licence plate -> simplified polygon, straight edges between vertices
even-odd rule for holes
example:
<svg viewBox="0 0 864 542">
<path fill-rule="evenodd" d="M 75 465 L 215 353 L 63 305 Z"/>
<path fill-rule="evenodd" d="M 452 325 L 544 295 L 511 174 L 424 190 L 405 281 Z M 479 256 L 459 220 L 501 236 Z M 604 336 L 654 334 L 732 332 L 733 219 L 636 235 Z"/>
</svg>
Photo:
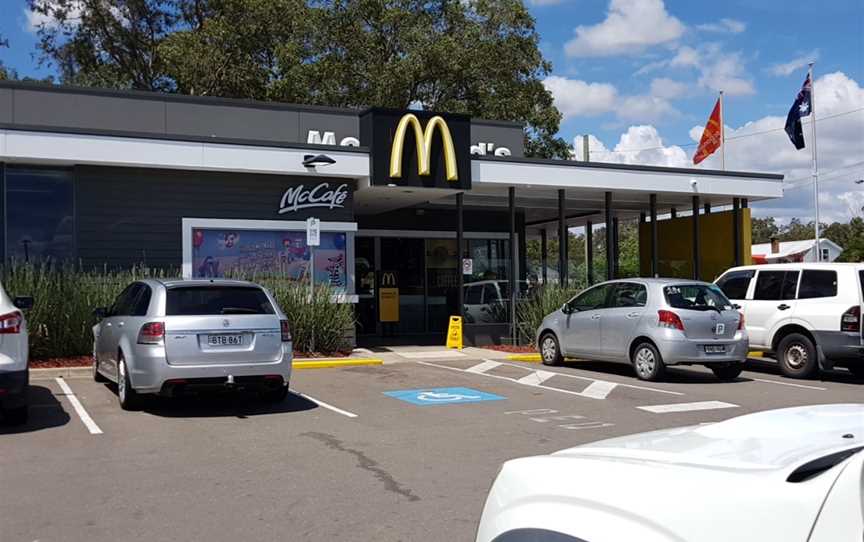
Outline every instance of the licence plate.
<svg viewBox="0 0 864 542">
<path fill-rule="evenodd" d="M 704 350 L 706 354 L 722 354 L 726 353 L 726 345 L 704 345 Z"/>
<path fill-rule="evenodd" d="M 223 334 L 219 335 L 208 335 L 208 345 L 213 346 L 239 346 L 243 344 L 243 339 L 242 335 L 236 334 Z"/>
</svg>

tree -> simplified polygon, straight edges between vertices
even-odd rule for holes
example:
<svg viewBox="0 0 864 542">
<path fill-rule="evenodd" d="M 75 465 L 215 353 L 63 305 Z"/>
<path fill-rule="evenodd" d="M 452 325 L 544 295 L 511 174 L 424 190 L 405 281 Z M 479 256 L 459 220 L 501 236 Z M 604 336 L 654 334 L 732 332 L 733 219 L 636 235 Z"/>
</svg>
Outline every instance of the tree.
<svg viewBox="0 0 864 542">
<path fill-rule="evenodd" d="M 10 79 L 14 78 L 14 73 L 10 69 L 6 68 L 0 59 L 0 80 Z M 0 34 L 0 49 L 9 46 L 8 40 L 4 38 L 2 34 Z"/>
<path fill-rule="evenodd" d="M 28 0 L 32 9 L 53 18 L 57 23 L 39 28 L 41 61 L 56 63 L 64 83 L 360 108 L 379 106 L 405 109 L 414 107 L 524 123 L 527 155 L 549 158 L 570 158 L 570 144 L 556 136 L 562 117 L 541 80 L 551 72 L 551 65 L 542 57 L 534 21 L 521 0 L 257 0 Z"/>
<path fill-rule="evenodd" d="M 776 222 L 774 217 L 769 217 L 765 218 L 754 218 L 751 220 L 752 242 L 754 244 L 767 243 L 773 238 L 778 237 L 780 233 L 780 229 Z"/>
</svg>

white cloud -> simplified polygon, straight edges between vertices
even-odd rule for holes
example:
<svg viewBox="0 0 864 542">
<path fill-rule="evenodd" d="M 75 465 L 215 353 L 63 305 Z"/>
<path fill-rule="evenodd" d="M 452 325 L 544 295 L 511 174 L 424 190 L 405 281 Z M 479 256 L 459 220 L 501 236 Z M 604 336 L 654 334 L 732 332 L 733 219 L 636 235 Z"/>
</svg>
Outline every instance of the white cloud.
<svg viewBox="0 0 864 542">
<path fill-rule="evenodd" d="M 565 44 L 565 51 L 568 56 L 580 57 L 609 56 L 638 53 L 651 46 L 674 42 L 683 34 L 685 27 L 678 19 L 668 13 L 662 0 L 611 0 L 606 19 L 600 23 L 592 26 L 578 26 L 575 30 L 575 37 Z"/>
<path fill-rule="evenodd" d="M 617 99 L 617 90 L 613 85 L 605 83 L 588 83 L 584 81 L 569 79 L 558 76 L 549 76 L 543 82 L 546 89 L 552 93 L 556 106 L 565 118 L 576 116 L 594 116 L 611 111 Z"/>
<path fill-rule="evenodd" d="M 650 125 L 637 125 L 629 127 L 627 131 L 622 134 L 614 148 L 610 150 L 594 136 L 589 136 L 589 157 L 593 161 L 629 164 L 652 165 L 675 167 L 686 167 L 689 163 L 687 153 L 678 145 L 665 146 L 656 128 Z M 582 137 L 576 137 L 574 140 L 575 158 L 582 159 Z"/>
<path fill-rule="evenodd" d="M 706 32 L 727 33 L 731 33 L 735 34 L 743 32 L 746 28 L 746 24 L 744 22 L 729 18 L 722 18 L 716 23 L 709 23 L 697 25 L 696 28 Z"/>
<path fill-rule="evenodd" d="M 770 67 L 768 71 L 772 74 L 778 76 L 788 76 L 797 71 L 801 70 L 808 65 L 809 62 L 814 62 L 818 59 L 820 54 L 818 49 L 806 53 L 787 62 L 776 64 Z"/>
<path fill-rule="evenodd" d="M 673 58 L 669 61 L 669 65 L 673 67 L 689 67 L 698 66 L 701 60 L 701 54 L 694 48 L 687 46 L 681 46 L 678 50 Z"/>
<path fill-rule="evenodd" d="M 562 4 L 561 3 L 565 0 L 529 0 L 531 5 L 540 7 L 545 6 Z"/>
<path fill-rule="evenodd" d="M 673 99 L 684 95 L 687 90 L 688 86 L 684 83 L 667 78 L 656 78 L 652 80 L 650 88 L 650 95 L 666 99 Z"/>
<path fill-rule="evenodd" d="M 30 10 L 28 7 L 24 7 L 25 23 L 24 30 L 31 33 L 36 33 L 41 28 L 56 28 L 59 24 L 58 17 L 54 15 L 55 12 L 48 3 L 43 3 L 48 9 L 48 14 Z M 81 2 L 70 2 L 64 18 L 66 25 L 76 26 L 81 17 L 84 7 Z"/>
<path fill-rule="evenodd" d="M 657 96 L 637 95 L 624 97 L 616 106 L 615 112 L 618 117 L 623 120 L 635 122 L 655 122 L 675 116 L 680 114 L 667 100 Z"/>
<path fill-rule="evenodd" d="M 731 53 L 725 54 L 721 53 L 709 63 L 700 68 L 701 75 L 698 80 L 698 84 L 705 88 L 716 91 L 722 90 L 728 95 L 750 95 L 755 93 L 755 89 L 751 80 L 745 76 L 743 62 L 740 53 Z"/>
</svg>

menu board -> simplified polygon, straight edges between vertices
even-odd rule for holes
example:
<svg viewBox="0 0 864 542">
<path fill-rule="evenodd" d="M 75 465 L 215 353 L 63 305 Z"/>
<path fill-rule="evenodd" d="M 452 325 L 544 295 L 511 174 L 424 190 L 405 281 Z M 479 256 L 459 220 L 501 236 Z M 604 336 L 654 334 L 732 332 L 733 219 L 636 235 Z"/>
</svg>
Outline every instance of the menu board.
<svg viewBox="0 0 864 542">
<path fill-rule="evenodd" d="M 306 235 L 304 231 L 241 230 L 206 229 L 193 228 L 192 233 L 192 243 L 193 251 L 192 270 L 194 278 L 211 278 L 231 276 L 254 276 L 283 277 L 292 281 L 309 281 L 310 248 L 306 244 Z M 320 246 L 314 248 L 314 279 L 316 284 L 328 284 L 338 293 L 347 293 L 347 271 L 346 236 L 345 232 L 321 232 Z"/>
</svg>

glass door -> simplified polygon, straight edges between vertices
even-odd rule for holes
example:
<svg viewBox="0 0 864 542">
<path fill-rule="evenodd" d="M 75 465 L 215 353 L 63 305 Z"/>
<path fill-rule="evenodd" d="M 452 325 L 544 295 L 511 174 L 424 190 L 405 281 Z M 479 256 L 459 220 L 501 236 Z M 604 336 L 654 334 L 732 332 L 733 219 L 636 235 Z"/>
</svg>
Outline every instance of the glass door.
<svg viewBox="0 0 864 542">
<path fill-rule="evenodd" d="M 456 240 L 432 239 L 426 241 L 427 311 L 427 332 L 446 332 L 450 316 L 458 314 L 457 306 L 458 272 L 458 258 Z"/>
<path fill-rule="evenodd" d="M 357 237 L 355 245 L 355 266 L 356 290 L 358 297 L 358 302 L 356 306 L 357 330 L 357 335 L 372 335 L 378 333 L 378 315 L 375 264 L 376 259 L 375 250 L 375 237 Z"/>
<path fill-rule="evenodd" d="M 425 316 L 425 244 L 423 239 L 401 238 L 391 238 L 381 237 L 381 264 L 380 273 L 391 273 L 395 274 L 399 292 L 399 320 L 395 327 L 395 332 L 401 334 L 422 333 L 426 331 Z"/>
</svg>

